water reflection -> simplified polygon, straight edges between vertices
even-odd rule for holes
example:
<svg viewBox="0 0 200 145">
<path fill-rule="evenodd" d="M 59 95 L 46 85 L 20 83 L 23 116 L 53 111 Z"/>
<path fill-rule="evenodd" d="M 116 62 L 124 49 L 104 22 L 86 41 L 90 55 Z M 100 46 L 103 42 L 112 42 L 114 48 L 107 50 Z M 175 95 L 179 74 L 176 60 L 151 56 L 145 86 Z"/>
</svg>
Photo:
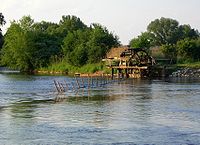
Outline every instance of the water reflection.
<svg viewBox="0 0 200 145">
<path fill-rule="evenodd" d="M 38 107 L 39 109 L 39 104 L 49 103 L 47 104 L 49 104 L 53 102 L 53 100 L 39 100 L 28 99 L 24 100 L 21 100 L 15 103 L 13 103 L 10 107 L 9 105 L 10 112 L 12 117 L 17 118 L 33 118 L 36 116 L 34 115 L 36 110 L 37 110 Z"/>
</svg>

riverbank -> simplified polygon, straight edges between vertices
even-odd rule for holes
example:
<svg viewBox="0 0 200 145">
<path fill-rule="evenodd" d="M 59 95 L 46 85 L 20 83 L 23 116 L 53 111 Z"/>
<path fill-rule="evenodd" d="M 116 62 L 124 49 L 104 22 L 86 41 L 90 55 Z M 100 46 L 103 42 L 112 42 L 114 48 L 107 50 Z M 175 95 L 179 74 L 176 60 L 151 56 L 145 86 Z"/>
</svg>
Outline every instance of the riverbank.
<svg viewBox="0 0 200 145">
<path fill-rule="evenodd" d="M 88 64 L 80 67 L 74 66 L 73 66 L 62 62 L 57 64 L 53 64 L 50 66 L 45 68 L 41 68 L 34 71 L 35 74 L 42 74 L 59 75 L 67 75 L 71 76 L 76 74 L 82 76 L 101 76 L 102 74 L 106 74 L 110 73 L 110 70 L 102 63 Z"/>
<path fill-rule="evenodd" d="M 171 74 L 170 76 L 175 77 L 183 77 L 196 78 L 200 78 L 200 68 L 181 68 Z"/>
<path fill-rule="evenodd" d="M 77 67 L 73 67 L 71 70 L 70 68 L 62 70 L 50 69 L 45 69 L 35 70 L 34 72 L 35 74 L 39 74 L 58 75 L 66 75 L 71 76 L 78 75 L 76 76 L 86 77 L 91 76 L 96 77 L 101 76 L 105 74 L 111 74 L 111 70 L 108 69 L 103 66 L 99 66 L 99 64 L 98 63 L 95 67 L 94 63 L 92 66 L 90 63 L 90 66 L 84 66 L 79 68 Z M 190 64 L 177 64 L 179 65 L 167 66 L 165 69 L 165 76 L 176 77 L 200 77 L 200 66 L 199 66 L 196 64 L 188 65 Z M 163 75 L 163 67 L 157 67 L 159 68 L 152 70 L 155 71 L 153 75 L 151 76 L 162 77 Z"/>
<path fill-rule="evenodd" d="M 93 76 L 101 76 L 104 74 L 111 74 L 111 70 L 104 65 L 106 64 L 100 63 L 92 64 L 88 64 L 81 67 L 77 67 L 64 63 L 60 63 L 58 64 L 54 64 L 48 67 L 44 68 L 37 69 L 32 72 L 33 74 L 46 75 L 66 75 L 71 76 L 78 75 L 82 77 Z M 200 77 L 200 62 L 193 62 L 195 63 L 190 63 L 171 65 L 167 66 L 167 68 L 170 68 L 166 71 L 167 75 L 167 76 L 178 77 Z M 0 71 L 6 72 L 9 71 L 13 71 L 5 67 L 0 67 Z M 159 75 L 157 75 L 157 72 L 154 72 L 156 77 L 159 77 Z M 15 70 L 14 71 L 15 72 L 20 72 Z M 162 70 L 162 68 L 164 67 L 160 66 Z"/>
<path fill-rule="evenodd" d="M 194 62 L 192 63 L 177 64 L 176 66 L 176 70 L 169 76 L 176 77 L 182 77 L 195 78 L 199 78 L 200 76 L 200 62 Z"/>
</svg>

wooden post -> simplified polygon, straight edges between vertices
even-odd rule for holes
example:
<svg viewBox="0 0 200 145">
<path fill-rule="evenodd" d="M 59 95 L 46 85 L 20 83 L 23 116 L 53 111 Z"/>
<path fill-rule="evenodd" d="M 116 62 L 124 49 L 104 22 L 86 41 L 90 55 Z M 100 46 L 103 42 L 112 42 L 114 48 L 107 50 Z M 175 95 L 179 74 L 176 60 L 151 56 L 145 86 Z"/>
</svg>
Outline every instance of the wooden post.
<svg viewBox="0 0 200 145">
<path fill-rule="evenodd" d="M 106 84 L 110 83 L 109 82 L 109 77 L 107 73 L 106 78 Z"/>
<path fill-rule="evenodd" d="M 60 92 L 57 82 L 54 80 L 54 84 L 56 88 L 57 92 Z"/>
<path fill-rule="evenodd" d="M 96 79 L 96 87 L 98 87 L 98 76 Z"/>
<path fill-rule="evenodd" d="M 121 69 L 118 69 L 118 79 L 122 78 L 121 77 Z"/>
<path fill-rule="evenodd" d="M 101 83 L 103 87 L 104 83 L 104 77 L 103 79 L 104 75 L 103 73 L 102 76 L 101 80 L 102 78 L 102 83 Z"/>
<path fill-rule="evenodd" d="M 78 81 L 77 77 L 75 77 L 78 88 L 79 90 L 80 86 L 80 85 Z"/>
<path fill-rule="evenodd" d="M 76 90 L 74 86 L 73 82 L 70 84 L 72 84 L 72 88 L 75 92 Z"/>
<path fill-rule="evenodd" d="M 114 68 L 112 68 L 111 77 L 113 81 L 114 75 Z"/>
<path fill-rule="evenodd" d="M 66 81 L 64 81 L 66 86 L 66 92 L 67 92 L 69 88 Z"/>
<path fill-rule="evenodd" d="M 81 78 L 82 82 L 83 88 L 85 87 L 83 79 L 83 77 Z"/>
<path fill-rule="evenodd" d="M 63 89 L 60 83 L 58 82 L 57 81 L 59 88 L 60 92 L 63 92 Z"/>
<path fill-rule="evenodd" d="M 90 78 L 88 74 L 88 91 L 90 87 Z"/>
<path fill-rule="evenodd" d="M 92 81 L 91 79 L 92 88 L 94 86 L 93 81 L 93 77 L 91 76 Z"/>
<path fill-rule="evenodd" d="M 125 71 L 125 78 L 128 78 L 128 68 L 126 68 Z"/>
<path fill-rule="evenodd" d="M 60 83 L 62 90 L 62 92 L 65 92 L 65 89 L 62 83 Z"/>
</svg>

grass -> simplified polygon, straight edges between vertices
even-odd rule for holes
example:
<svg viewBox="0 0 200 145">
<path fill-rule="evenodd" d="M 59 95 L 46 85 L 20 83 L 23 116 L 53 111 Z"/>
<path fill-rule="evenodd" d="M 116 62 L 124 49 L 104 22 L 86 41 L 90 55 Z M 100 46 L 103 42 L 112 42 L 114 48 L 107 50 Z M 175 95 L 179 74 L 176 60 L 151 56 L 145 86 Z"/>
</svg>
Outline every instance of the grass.
<svg viewBox="0 0 200 145">
<path fill-rule="evenodd" d="M 108 70 L 102 62 L 98 63 L 91 64 L 87 64 L 83 66 L 79 67 L 75 66 L 73 66 L 63 61 L 62 62 L 56 63 L 54 63 L 47 67 L 38 69 L 37 71 L 46 72 L 51 73 L 49 72 L 56 73 L 63 73 L 67 74 L 84 73 L 94 73 L 100 71 L 104 71 L 102 72 L 107 73 L 111 71 L 109 70 Z"/>
<path fill-rule="evenodd" d="M 200 61 L 196 62 L 186 63 L 181 64 L 177 64 L 177 67 L 182 67 L 195 68 L 200 68 Z"/>
</svg>

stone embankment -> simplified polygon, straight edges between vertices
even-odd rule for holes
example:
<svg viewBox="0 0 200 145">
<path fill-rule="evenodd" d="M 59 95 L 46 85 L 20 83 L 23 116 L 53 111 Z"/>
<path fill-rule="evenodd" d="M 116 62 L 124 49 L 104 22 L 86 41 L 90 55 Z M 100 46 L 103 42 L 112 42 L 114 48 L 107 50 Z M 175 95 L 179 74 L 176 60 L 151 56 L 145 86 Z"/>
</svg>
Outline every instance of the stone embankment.
<svg viewBox="0 0 200 145">
<path fill-rule="evenodd" d="M 172 77 L 186 77 L 191 78 L 189 77 L 196 78 L 200 78 L 200 68 L 196 69 L 192 68 L 182 68 L 184 69 L 180 69 L 176 71 L 171 74 Z"/>
</svg>

